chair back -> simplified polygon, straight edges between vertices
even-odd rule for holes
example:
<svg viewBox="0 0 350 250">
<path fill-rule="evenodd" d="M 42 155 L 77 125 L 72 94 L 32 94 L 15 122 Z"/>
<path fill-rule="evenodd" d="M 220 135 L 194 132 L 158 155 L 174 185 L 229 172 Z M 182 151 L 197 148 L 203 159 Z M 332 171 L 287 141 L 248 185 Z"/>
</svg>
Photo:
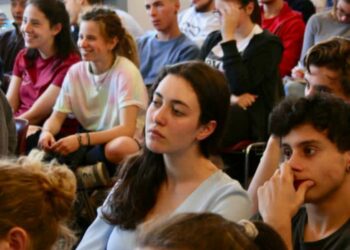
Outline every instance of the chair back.
<svg viewBox="0 0 350 250">
<path fill-rule="evenodd" d="M 21 155 L 25 154 L 26 150 L 26 136 L 29 125 L 29 124 L 28 120 L 21 118 L 15 118 L 15 122 L 17 137 L 17 149 L 16 153 L 19 155 Z"/>
</svg>

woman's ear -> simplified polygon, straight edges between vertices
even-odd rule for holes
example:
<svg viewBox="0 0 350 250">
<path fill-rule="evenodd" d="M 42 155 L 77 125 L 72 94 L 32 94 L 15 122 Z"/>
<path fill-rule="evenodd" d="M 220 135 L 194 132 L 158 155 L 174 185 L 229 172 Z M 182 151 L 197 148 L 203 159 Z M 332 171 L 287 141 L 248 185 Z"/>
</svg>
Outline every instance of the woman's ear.
<svg viewBox="0 0 350 250">
<path fill-rule="evenodd" d="M 29 245 L 29 237 L 26 231 L 23 229 L 19 227 L 14 227 L 10 229 L 10 230 L 7 234 L 6 239 L 11 250 L 27 250 Z"/>
<path fill-rule="evenodd" d="M 246 8 L 244 8 L 246 12 L 249 16 L 253 13 L 254 9 L 254 2 L 250 2 L 244 7 Z"/>
<path fill-rule="evenodd" d="M 196 137 L 197 140 L 200 141 L 205 139 L 209 136 L 215 131 L 217 124 L 217 122 L 213 120 L 205 124 L 200 126 L 199 131 Z"/>
<path fill-rule="evenodd" d="M 116 37 L 112 38 L 108 40 L 108 45 L 107 45 L 110 50 L 113 51 L 113 50 L 117 45 L 119 41 L 120 40 Z"/>
<path fill-rule="evenodd" d="M 53 35 L 55 36 L 59 33 L 60 33 L 62 29 L 62 24 L 60 23 L 56 23 L 58 24 L 53 25 L 51 29 Z"/>
</svg>

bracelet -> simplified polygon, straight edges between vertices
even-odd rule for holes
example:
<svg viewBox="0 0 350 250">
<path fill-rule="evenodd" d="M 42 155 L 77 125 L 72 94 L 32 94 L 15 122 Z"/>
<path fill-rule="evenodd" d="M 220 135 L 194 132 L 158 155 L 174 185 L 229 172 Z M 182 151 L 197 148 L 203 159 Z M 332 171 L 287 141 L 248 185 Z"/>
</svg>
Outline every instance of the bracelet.
<svg viewBox="0 0 350 250">
<path fill-rule="evenodd" d="M 82 138 L 80 133 L 76 133 L 77 139 L 80 147 L 83 146 L 82 142 Z"/>
<path fill-rule="evenodd" d="M 90 136 L 89 132 L 86 132 L 87 140 L 87 146 L 90 146 L 91 145 Z"/>
</svg>

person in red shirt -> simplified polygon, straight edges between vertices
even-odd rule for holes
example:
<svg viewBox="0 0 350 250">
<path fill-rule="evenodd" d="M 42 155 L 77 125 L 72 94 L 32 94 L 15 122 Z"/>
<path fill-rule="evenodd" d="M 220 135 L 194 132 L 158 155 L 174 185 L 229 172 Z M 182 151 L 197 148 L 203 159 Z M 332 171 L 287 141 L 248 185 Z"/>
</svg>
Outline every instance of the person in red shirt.
<svg viewBox="0 0 350 250">
<path fill-rule="evenodd" d="M 20 51 L 16 58 L 12 77 L 7 94 L 7 98 L 11 106 L 16 117 L 24 118 L 28 120 L 30 125 L 41 125 L 44 120 L 51 114 L 52 108 L 59 93 L 65 74 L 70 66 L 80 60 L 79 55 L 71 38 L 69 26 L 69 17 L 63 3 L 58 0 L 30 0 L 25 9 L 21 30 L 23 34 L 26 48 Z"/>
<path fill-rule="evenodd" d="M 286 76 L 291 74 L 291 71 L 294 66 L 297 65 L 300 56 L 303 40 L 305 25 L 301 13 L 294 11 L 289 7 L 287 3 L 282 0 L 260 0 L 261 5 L 262 28 L 268 30 L 272 33 L 278 36 L 281 40 L 284 47 L 284 51 L 280 65 L 280 73 L 282 77 Z"/>
</svg>

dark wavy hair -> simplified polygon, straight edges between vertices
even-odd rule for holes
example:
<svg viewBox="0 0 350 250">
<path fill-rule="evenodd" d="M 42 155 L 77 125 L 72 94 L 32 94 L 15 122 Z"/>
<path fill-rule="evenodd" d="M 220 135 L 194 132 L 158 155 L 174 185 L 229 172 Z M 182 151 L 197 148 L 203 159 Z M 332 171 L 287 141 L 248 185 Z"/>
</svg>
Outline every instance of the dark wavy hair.
<svg viewBox="0 0 350 250">
<path fill-rule="evenodd" d="M 143 147 L 141 154 L 130 159 L 120 168 L 117 177 L 118 181 L 114 191 L 107 203 L 108 208 L 103 210 L 103 215 L 111 224 L 115 224 L 124 229 L 135 229 L 137 225 L 143 221 L 145 217 L 153 207 L 155 205 L 158 192 L 161 185 L 166 179 L 165 165 L 162 154 L 153 153 L 147 147 Z M 207 138 L 199 142 L 200 152 L 206 157 L 217 152 L 221 141 L 228 112 L 230 93 L 224 75 L 220 72 L 202 62 L 193 61 L 178 64 L 167 67 L 160 73 L 154 84 L 152 94 L 163 78 L 170 74 L 178 76 L 183 78 L 190 84 L 197 96 L 200 107 L 200 112 L 199 124 L 205 124 L 210 121 L 215 120 L 217 124 L 215 131 Z"/>
<path fill-rule="evenodd" d="M 301 125 L 308 124 L 312 125 L 317 131 L 326 133 L 328 139 L 335 144 L 337 148 L 340 152 L 344 152 L 350 150 L 350 105 L 341 99 L 326 93 L 318 94 L 298 99 L 287 99 L 283 101 L 277 106 L 275 108 L 271 114 L 270 119 L 270 130 L 272 134 L 282 137 L 290 133 L 291 130 Z"/>
<path fill-rule="evenodd" d="M 75 43 L 73 41 L 70 31 L 70 27 L 69 16 L 62 1 L 58 0 L 29 0 L 26 6 L 32 5 L 39 9 L 45 16 L 49 21 L 51 27 L 57 24 L 61 24 L 62 28 L 60 32 L 55 36 L 54 43 L 56 55 L 60 60 L 56 62 L 53 68 L 59 66 L 61 62 L 67 58 L 70 54 L 74 52 L 78 53 Z M 26 56 L 30 63 L 29 66 L 33 66 L 35 60 L 39 55 L 38 49 L 28 49 Z"/>
<path fill-rule="evenodd" d="M 343 91 L 346 96 L 350 97 L 350 41 L 344 38 L 340 37 L 333 37 L 333 38 L 319 43 L 310 48 L 307 53 L 304 59 L 304 64 L 308 72 L 310 72 L 310 66 L 324 67 L 333 71 L 338 72 L 341 84 Z"/>
<path fill-rule="evenodd" d="M 286 250 L 287 248 L 280 235 L 272 228 L 264 222 L 256 221 L 248 224 L 255 229 L 251 230 L 247 229 L 244 225 L 227 220 L 220 215 L 212 213 L 185 213 L 176 215 L 167 219 L 154 222 L 147 223 L 138 228 L 137 241 L 137 246 L 142 248 L 147 247 L 171 250 L 179 249 L 194 250 L 211 250 L 215 249 L 226 250 Z M 253 234 L 256 229 L 257 237 Z"/>
</svg>

